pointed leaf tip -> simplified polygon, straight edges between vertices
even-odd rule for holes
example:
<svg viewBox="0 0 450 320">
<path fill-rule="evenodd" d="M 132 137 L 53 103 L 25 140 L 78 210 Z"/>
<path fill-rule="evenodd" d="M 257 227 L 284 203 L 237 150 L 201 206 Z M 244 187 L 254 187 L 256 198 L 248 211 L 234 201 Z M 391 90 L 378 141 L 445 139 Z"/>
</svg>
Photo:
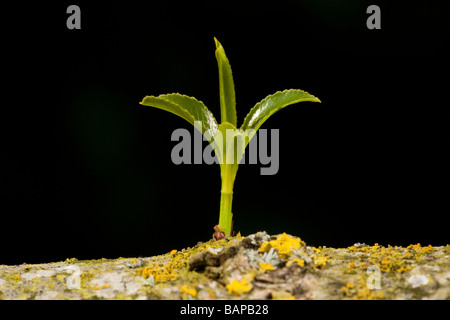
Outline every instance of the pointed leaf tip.
<svg viewBox="0 0 450 320">
<path fill-rule="evenodd" d="M 214 37 L 215 45 L 216 45 L 216 49 L 220 47 L 221 47 L 221 43 L 218 41 L 216 37 Z"/>
<path fill-rule="evenodd" d="M 217 39 L 218 38 L 214 38 L 216 45 L 216 49 L 215 53 L 218 65 L 219 75 L 220 102 L 221 116 L 221 122 L 229 122 L 235 126 L 237 126 L 236 110 L 236 106 L 234 84 L 231 68 L 229 61 L 226 55 L 223 47 Z"/>
</svg>

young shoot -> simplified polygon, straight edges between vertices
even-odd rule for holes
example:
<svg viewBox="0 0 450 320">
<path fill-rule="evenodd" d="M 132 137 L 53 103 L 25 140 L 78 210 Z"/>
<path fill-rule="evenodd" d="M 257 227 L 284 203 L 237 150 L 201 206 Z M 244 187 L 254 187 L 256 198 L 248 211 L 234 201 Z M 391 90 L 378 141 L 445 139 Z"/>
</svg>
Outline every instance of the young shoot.
<svg viewBox="0 0 450 320">
<path fill-rule="evenodd" d="M 234 83 L 230 64 L 223 47 L 215 37 L 216 48 L 215 53 L 218 65 L 219 73 L 220 105 L 221 121 L 219 125 L 213 115 L 203 103 L 192 97 L 175 93 L 156 96 L 146 96 L 140 104 L 168 111 L 186 120 L 196 127 L 210 143 L 218 159 L 220 166 L 222 186 L 221 193 L 219 223 L 214 228 L 215 232 L 214 237 L 219 239 L 232 234 L 233 218 L 232 210 L 233 188 L 238 166 L 244 154 L 245 149 L 252 138 L 267 119 L 275 113 L 285 107 L 302 101 L 321 102 L 318 98 L 302 90 L 292 89 L 280 91 L 268 96 L 253 107 L 245 118 L 240 128 L 237 128 L 236 105 Z"/>
</svg>

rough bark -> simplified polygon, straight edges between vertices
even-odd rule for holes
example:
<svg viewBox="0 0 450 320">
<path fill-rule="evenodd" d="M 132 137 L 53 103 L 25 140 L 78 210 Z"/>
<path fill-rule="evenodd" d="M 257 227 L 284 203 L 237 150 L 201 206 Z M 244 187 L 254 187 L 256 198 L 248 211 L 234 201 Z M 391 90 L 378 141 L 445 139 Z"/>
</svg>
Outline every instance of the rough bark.
<svg viewBox="0 0 450 320">
<path fill-rule="evenodd" d="M 287 235 L 269 236 L 264 231 L 244 238 L 240 236 L 198 244 L 194 247 L 147 258 L 127 258 L 80 261 L 74 258 L 61 262 L 31 265 L 27 264 L 12 266 L 0 265 L 0 299 L 450 299 L 450 246 L 425 247 L 418 244 L 405 247 L 397 247 L 359 244 L 346 248 L 309 247 L 298 238 Z"/>
</svg>

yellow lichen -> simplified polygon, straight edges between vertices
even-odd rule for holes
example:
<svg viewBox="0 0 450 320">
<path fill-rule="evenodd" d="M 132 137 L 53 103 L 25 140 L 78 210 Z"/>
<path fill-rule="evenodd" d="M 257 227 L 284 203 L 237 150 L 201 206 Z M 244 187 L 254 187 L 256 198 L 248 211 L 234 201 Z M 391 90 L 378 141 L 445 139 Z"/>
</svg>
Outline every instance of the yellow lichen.
<svg viewBox="0 0 450 320">
<path fill-rule="evenodd" d="M 381 272 L 393 272 L 402 273 L 410 270 L 414 267 L 411 264 L 411 259 L 419 261 L 436 250 L 430 245 L 423 248 L 419 243 L 417 244 L 408 246 L 407 248 L 396 246 L 394 247 L 390 245 L 386 247 L 376 244 L 372 246 L 354 247 L 356 246 L 347 247 L 350 251 L 367 253 L 369 255 L 368 260 L 369 265 L 375 265 L 379 267 Z M 351 273 L 354 269 L 349 266 L 348 273 Z"/>
<path fill-rule="evenodd" d="M 145 278 L 146 279 L 152 276 L 155 283 L 163 283 L 178 280 L 188 270 L 189 261 L 193 256 L 210 248 L 215 249 L 227 247 L 233 244 L 238 238 L 236 237 L 232 237 L 216 241 L 209 241 L 205 243 L 198 243 L 195 247 L 183 249 L 182 251 L 172 250 L 167 254 L 159 256 L 163 261 L 156 259 L 152 261 L 145 267 L 137 269 L 137 274 Z"/>
<path fill-rule="evenodd" d="M 272 291 L 271 293 L 273 301 L 274 300 L 295 300 L 295 299 L 289 292 L 283 291 Z"/>
<path fill-rule="evenodd" d="M 78 259 L 76 258 L 68 258 L 64 261 L 70 264 L 72 264 L 78 262 Z"/>
<path fill-rule="evenodd" d="M 381 291 L 369 289 L 364 278 L 362 278 L 357 282 L 349 282 L 344 286 L 341 287 L 340 290 L 344 297 L 356 300 L 370 300 L 383 299 L 384 295 Z"/>
<path fill-rule="evenodd" d="M 416 259 L 420 258 L 425 255 L 435 251 L 437 250 L 430 245 L 429 245 L 425 247 L 422 247 L 420 243 L 419 243 L 415 245 L 411 245 L 407 247 L 408 252 L 413 254 Z"/>
<path fill-rule="evenodd" d="M 165 263 L 162 267 L 158 265 L 150 267 L 146 267 L 139 270 L 138 273 L 139 273 L 146 279 L 151 276 L 153 276 L 155 282 L 157 283 L 161 283 L 169 281 L 174 281 L 178 279 L 178 274 L 176 270 L 169 263 Z"/>
<path fill-rule="evenodd" d="M 370 290 L 368 287 L 364 287 L 366 288 L 361 289 L 353 299 L 358 300 L 375 300 L 382 299 L 384 298 L 384 294 L 382 292 Z"/>
<path fill-rule="evenodd" d="M 327 257 L 323 256 L 318 256 L 314 255 L 313 258 L 315 267 L 320 268 L 324 267 L 326 264 L 328 260 Z"/>
<path fill-rule="evenodd" d="M 311 247 L 312 250 L 317 253 L 320 253 L 321 251 L 319 248 Z"/>
<path fill-rule="evenodd" d="M 346 269 L 346 273 L 351 274 L 349 273 L 354 273 L 356 268 L 356 265 L 354 261 L 352 261 L 348 264 L 348 268 Z"/>
<path fill-rule="evenodd" d="M 340 292 L 345 296 L 349 296 L 350 295 L 350 291 L 348 287 L 347 286 L 343 286 L 340 288 Z"/>
<path fill-rule="evenodd" d="M 87 282 L 93 279 L 94 278 L 94 274 L 89 272 L 83 272 L 81 275 L 81 279 L 83 282 Z"/>
<path fill-rule="evenodd" d="M 344 286 L 342 286 L 340 290 L 341 290 L 341 293 L 345 296 L 350 296 L 352 292 L 351 289 L 352 289 L 356 286 L 355 285 L 353 282 L 349 282 Z"/>
<path fill-rule="evenodd" d="M 190 295 L 194 297 L 197 295 L 197 292 L 195 288 L 185 285 L 183 286 L 179 289 L 180 293 L 184 293 Z"/>
<path fill-rule="evenodd" d="M 397 267 L 396 270 L 397 273 L 402 273 L 410 270 L 414 267 L 410 266 L 399 266 L 401 267 Z"/>
<path fill-rule="evenodd" d="M 305 246 L 305 244 L 300 238 L 292 237 L 284 233 L 278 236 L 276 240 L 266 241 L 263 242 L 258 252 L 268 252 L 272 248 L 277 250 L 280 257 L 288 257 L 292 251 L 292 250 L 299 249 L 301 245 Z"/>
<path fill-rule="evenodd" d="M 105 284 L 101 286 L 96 286 L 92 289 L 96 290 L 99 290 L 107 288 L 111 287 L 110 286 L 110 284 L 106 283 L 108 284 Z"/>
<path fill-rule="evenodd" d="M 259 262 L 259 271 L 263 273 L 268 270 L 274 270 L 274 266 L 273 265 L 269 263 Z"/>
<path fill-rule="evenodd" d="M 286 265 L 288 267 L 289 267 L 294 264 L 296 264 L 300 267 L 303 267 L 305 263 L 305 260 L 300 258 L 295 258 L 293 259 L 288 261 Z"/>
<path fill-rule="evenodd" d="M 241 295 L 250 291 L 253 287 L 251 283 L 251 279 L 252 279 L 254 275 L 252 274 L 247 274 L 239 281 L 235 279 L 229 284 L 226 287 L 229 293 L 234 295 L 237 296 Z"/>
</svg>

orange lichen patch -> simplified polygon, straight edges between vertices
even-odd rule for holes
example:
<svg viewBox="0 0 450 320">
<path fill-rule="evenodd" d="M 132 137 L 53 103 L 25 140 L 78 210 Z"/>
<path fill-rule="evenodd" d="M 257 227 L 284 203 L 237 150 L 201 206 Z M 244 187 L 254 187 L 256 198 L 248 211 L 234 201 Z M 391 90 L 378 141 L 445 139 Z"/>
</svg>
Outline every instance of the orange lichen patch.
<svg viewBox="0 0 450 320">
<path fill-rule="evenodd" d="M 20 275 L 16 274 L 18 275 L 14 275 L 13 279 L 16 280 L 20 280 L 21 279 Z"/>
<path fill-rule="evenodd" d="M 381 272 L 396 272 L 401 273 L 412 269 L 412 267 L 407 265 L 403 259 L 402 255 L 399 251 L 391 250 L 383 247 L 380 251 L 370 255 L 369 263 L 375 265 L 379 267 Z"/>
<path fill-rule="evenodd" d="M 274 270 L 274 266 L 273 265 L 269 263 L 259 262 L 259 271 L 263 273 L 268 270 Z"/>
<path fill-rule="evenodd" d="M 263 242 L 258 252 L 268 252 L 272 248 L 277 250 L 280 257 L 288 257 L 292 251 L 296 249 L 300 249 L 301 246 L 305 246 L 305 243 L 299 238 L 290 236 L 284 233 L 278 236 L 276 240 L 266 241 Z"/>
<path fill-rule="evenodd" d="M 351 246 L 347 248 L 351 251 L 360 252 L 373 252 L 377 251 L 380 247 L 378 243 L 375 243 L 374 246 L 363 246 L 361 247 Z"/>
<path fill-rule="evenodd" d="M 340 290 L 343 295 L 346 296 L 350 296 L 352 293 L 351 289 L 352 289 L 356 286 L 355 283 L 351 282 L 349 282 L 344 286 L 342 286 Z"/>
<path fill-rule="evenodd" d="M 430 245 L 423 247 L 419 243 L 415 245 L 411 245 L 407 247 L 408 252 L 412 252 L 416 257 L 417 258 L 433 252 L 437 250 Z"/>
<path fill-rule="evenodd" d="M 152 275 L 155 283 L 161 283 L 169 281 L 173 281 L 177 280 L 179 276 L 178 272 L 185 267 L 187 263 L 185 255 L 181 254 L 175 256 L 170 260 L 166 262 L 153 262 L 147 267 L 142 268 L 138 270 L 138 274 L 143 276 L 145 280 Z"/>
<path fill-rule="evenodd" d="M 65 261 L 65 262 L 70 263 L 75 263 L 79 260 L 76 258 L 67 258 Z"/>
<path fill-rule="evenodd" d="M 352 261 L 348 264 L 348 268 L 346 269 L 346 273 L 351 274 L 349 273 L 354 273 L 356 269 L 356 265 L 354 261 Z"/>
<path fill-rule="evenodd" d="M 384 298 L 384 294 L 382 292 L 370 290 L 368 287 L 364 287 L 366 288 L 361 289 L 353 299 L 358 300 L 377 300 L 382 299 Z"/>
<path fill-rule="evenodd" d="M 383 293 L 377 290 L 372 290 L 368 287 L 364 278 L 362 278 L 357 282 L 349 282 L 344 286 L 341 287 L 340 291 L 344 297 L 356 300 L 373 300 L 382 299 L 385 297 Z"/>
<path fill-rule="evenodd" d="M 414 245 L 410 245 L 406 248 L 406 252 L 404 253 L 403 258 L 408 259 L 412 259 L 419 260 L 437 250 L 438 249 L 434 248 L 430 245 L 423 247 L 422 247 L 420 243 Z"/>
<path fill-rule="evenodd" d="M 101 286 L 96 286 L 92 289 L 96 290 L 99 290 L 107 288 L 111 287 L 110 286 L 110 284 L 105 284 Z"/>
<path fill-rule="evenodd" d="M 181 292 L 179 293 L 184 293 L 190 295 L 194 297 L 197 295 L 197 290 L 195 288 L 185 285 L 181 287 L 179 291 Z"/>
<path fill-rule="evenodd" d="M 288 267 L 289 267 L 294 264 L 296 264 L 300 267 L 303 267 L 305 264 L 305 260 L 300 258 L 295 258 L 293 259 L 288 261 L 286 265 Z"/>
<path fill-rule="evenodd" d="M 253 279 L 254 275 L 252 274 L 247 274 L 239 281 L 235 279 L 229 284 L 226 287 L 229 293 L 234 295 L 237 296 L 241 295 L 250 291 L 253 287 L 251 283 L 251 279 Z"/>
<path fill-rule="evenodd" d="M 154 283 L 163 283 L 171 281 L 175 281 L 182 277 L 182 274 L 187 271 L 190 259 L 197 254 L 206 250 L 209 248 L 216 249 L 227 247 L 241 239 L 236 237 L 231 237 L 231 238 L 219 240 L 214 242 L 210 241 L 205 243 L 199 243 L 194 247 L 185 249 L 178 251 L 174 249 L 167 254 L 160 256 L 163 261 L 152 261 L 145 267 L 137 269 L 137 274 L 145 278 L 153 277 Z"/>
<path fill-rule="evenodd" d="M 379 266 L 380 267 L 380 271 L 384 272 L 388 272 L 395 271 L 398 273 L 400 273 L 411 270 L 413 266 L 407 266 L 405 262 L 402 260 L 402 256 L 398 253 L 394 251 L 395 252 L 384 252 L 385 250 L 382 251 L 379 258 L 373 260 L 373 264 L 375 264 Z M 380 258 L 381 259 L 381 263 L 379 263 Z"/>
<path fill-rule="evenodd" d="M 406 248 L 397 246 L 394 247 L 390 245 L 386 247 L 376 244 L 373 246 L 364 246 L 360 247 L 352 246 L 347 248 L 351 251 L 367 253 L 369 255 L 368 262 L 379 267 L 381 272 L 393 272 L 402 273 L 412 269 L 411 262 L 407 260 L 410 259 L 419 260 L 437 250 L 430 245 L 423 248 L 420 244 L 411 245 Z M 346 273 L 351 273 L 354 269 L 354 265 L 350 265 Z"/>
<path fill-rule="evenodd" d="M 397 268 L 396 267 L 396 272 L 398 273 L 402 273 L 410 270 L 414 267 L 411 266 L 401 266 Z"/>
<path fill-rule="evenodd" d="M 153 276 L 155 283 L 161 283 L 169 281 L 174 281 L 178 279 L 178 274 L 177 272 L 170 263 L 166 263 L 162 265 L 164 266 L 159 266 L 159 265 L 147 267 L 138 270 L 138 274 L 142 275 L 146 280 L 149 276 Z"/>
</svg>

